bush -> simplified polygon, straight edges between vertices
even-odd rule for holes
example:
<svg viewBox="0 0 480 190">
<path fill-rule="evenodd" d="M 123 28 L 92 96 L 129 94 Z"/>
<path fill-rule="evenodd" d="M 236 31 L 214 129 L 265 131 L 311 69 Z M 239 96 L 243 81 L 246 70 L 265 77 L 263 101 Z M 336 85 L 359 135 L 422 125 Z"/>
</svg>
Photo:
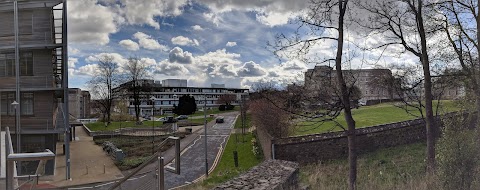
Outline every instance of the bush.
<svg viewBox="0 0 480 190">
<path fill-rule="evenodd" d="M 235 106 L 233 105 L 226 105 L 226 110 L 233 110 Z"/>
<path fill-rule="evenodd" d="M 445 189 L 472 189 L 472 184 L 477 183 L 479 163 L 478 158 L 480 154 L 479 148 L 477 144 L 478 140 L 478 131 L 473 129 L 469 129 L 464 121 L 465 119 L 461 117 L 456 117 L 454 118 L 450 118 L 445 121 L 445 126 L 442 132 L 442 136 L 439 140 L 437 147 L 437 152 L 438 170 L 439 180 L 444 184 L 442 184 Z"/>
<path fill-rule="evenodd" d="M 220 111 L 225 111 L 226 110 L 226 106 L 224 105 L 220 105 L 219 108 Z"/>
</svg>

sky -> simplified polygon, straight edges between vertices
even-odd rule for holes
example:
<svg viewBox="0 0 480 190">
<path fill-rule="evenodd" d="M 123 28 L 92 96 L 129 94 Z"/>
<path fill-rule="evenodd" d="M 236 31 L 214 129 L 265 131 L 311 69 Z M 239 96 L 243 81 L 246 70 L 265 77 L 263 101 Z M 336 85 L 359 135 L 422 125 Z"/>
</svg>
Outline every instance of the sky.
<svg viewBox="0 0 480 190">
<path fill-rule="evenodd" d="M 109 55 L 122 67 L 130 57 L 138 58 L 148 65 L 150 78 L 159 81 L 165 79 L 187 79 L 189 86 L 209 87 L 211 83 L 224 84 L 229 88 L 249 88 L 257 81 L 272 81 L 278 84 L 284 84 L 294 81 L 302 80 L 304 71 L 315 66 L 295 59 L 279 58 L 267 47 L 268 42 L 273 42 L 277 34 L 292 34 L 298 26 L 290 22 L 309 6 L 306 0 L 200 0 L 77 0 L 68 2 L 69 87 L 87 89 L 86 82 L 96 73 L 98 58 L 104 55 Z M 365 64 L 365 59 L 372 60 L 376 65 L 380 65 L 400 60 L 413 63 L 417 61 L 414 57 L 406 55 L 376 59 L 376 55 L 385 54 L 381 49 L 355 56 L 348 68 L 369 68 L 375 65 Z M 327 42 L 312 47 L 315 56 L 326 57 L 334 55 L 333 42 Z M 364 40 L 360 43 L 373 43 L 375 38 L 367 40 L 352 33 L 351 37 L 347 32 L 347 41 L 350 37 L 353 41 Z M 355 48 L 347 44 L 346 55 L 355 54 Z"/>
</svg>

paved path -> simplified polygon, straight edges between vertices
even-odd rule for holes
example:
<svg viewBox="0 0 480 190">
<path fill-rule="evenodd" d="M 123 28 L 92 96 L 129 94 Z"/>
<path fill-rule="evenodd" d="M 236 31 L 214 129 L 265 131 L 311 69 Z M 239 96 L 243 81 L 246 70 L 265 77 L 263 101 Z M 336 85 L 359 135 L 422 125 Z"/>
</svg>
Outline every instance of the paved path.
<svg viewBox="0 0 480 190">
<path fill-rule="evenodd" d="M 205 140 L 203 128 L 198 129 L 192 134 L 181 140 L 181 147 L 182 151 L 181 160 L 181 174 L 178 175 L 165 171 L 165 185 L 168 189 L 188 184 L 202 177 L 205 173 L 205 151 L 204 146 Z M 209 171 L 213 170 L 212 166 L 220 157 L 219 150 L 224 148 L 231 132 L 238 112 L 232 112 L 230 113 L 220 114 L 225 117 L 225 123 L 217 124 L 213 121 L 208 124 L 207 133 L 207 156 Z M 140 172 L 122 185 L 122 189 L 155 189 L 157 185 L 156 175 L 154 171 L 157 166 L 155 162 L 146 167 Z M 74 187 L 68 189 L 108 189 L 113 182 L 108 183 L 99 183 Z M 171 162 L 174 158 L 174 149 L 172 148 L 163 153 L 166 163 Z M 129 170 L 123 173 L 128 174 Z"/>
<path fill-rule="evenodd" d="M 71 163 L 71 176 L 72 180 L 65 180 L 65 157 L 63 154 L 62 142 L 57 143 L 57 155 L 55 159 L 56 166 L 55 167 L 55 174 L 52 180 L 48 182 L 49 184 L 61 187 L 66 186 L 89 183 L 113 180 L 118 179 L 123 177 L 121 171 L 115 166 L 114 162 L 102 149 L 102 147 L 95 145 L 92 137 L 88 136 L 86 132 L 81 127 L 77 127 L 76 130 L 77 140 L 70 143 Z M 105 165 L 105 174 L 104 171 L 104 163 Z M 88 168 L 88 174 L 87 171 L 87 166 Z"/>
</svg>

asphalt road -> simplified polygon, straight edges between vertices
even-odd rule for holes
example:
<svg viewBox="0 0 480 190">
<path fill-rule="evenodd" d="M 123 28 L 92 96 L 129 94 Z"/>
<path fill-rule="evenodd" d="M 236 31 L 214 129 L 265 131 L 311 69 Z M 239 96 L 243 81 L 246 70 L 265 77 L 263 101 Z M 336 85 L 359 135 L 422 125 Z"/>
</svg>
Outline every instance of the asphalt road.
<svg viewBox="0 0 480 190">
<path fill-rule="evenodd" d="M 181 158 L 181 174 L 179 175 L 165 171 L 165 187 L 169 189 L 189 184 L 202 177 L 205 173 L 205 138 L 203 130 L 199 131 L 200 135 L 194 140 L 192 144 L 188 146 L 182 151 Z M 223 114 L 225 122 L 223 123 L 217 123 L 207 128 L 207 157 L 209 170 L 212 170 L 212 165 L 214 164 L 215 160 L 220 158 L 219 152 L 221 148 L 224 148 L 230 134 L 233 129 L 234 123 L 238 112 L 229 113 Z M 121 189 L 131 189 L 142 190 L 157 189 L 157 176 L 153 169 L 157 165 L 154 163 L 147 168 L 151 168 L 149 172 L 139 175 L 133 177 L 122 184 Z M 110 182 L 108 183 L 102 183 L 73 187 L 75 188 L 68 188 L 72 190 L 87 189 L 108 189 L 114 182 Z M 169 165 L 173 166 L 171 162 Z"/>
</svg>

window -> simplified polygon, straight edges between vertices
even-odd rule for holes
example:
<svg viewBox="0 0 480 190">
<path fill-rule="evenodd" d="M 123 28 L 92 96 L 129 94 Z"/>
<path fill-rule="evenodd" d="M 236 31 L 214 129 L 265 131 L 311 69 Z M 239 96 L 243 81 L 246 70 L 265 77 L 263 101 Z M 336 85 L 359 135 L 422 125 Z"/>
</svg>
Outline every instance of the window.
<svg viewBox="0 0 480 190">
<path fill-rule="evenodd" d="M 31 92 L 24 92 L 22 93 L 21 94 L 21 102 L 20 100 L 21 106 L 20 104 L 21 115 L 33 115 L 34 111 L 34 94 Z M 16 98 L 14 92 L 7 92 L 1 94 L 1 114 L 4 115 L 14 115 L 15 111 L 14 106 L 11 105 Z"/>
<path fill-rule="evenodd" d="M 8 53 L 6 54 L 0 54 L 0 77 L 8 77 L 15 76 L 15 54 L 13 53 Z M 29 76 L 33 75 L 33 53 L 31 52 L 24 52 L 20 53 L 20 75 L 23 76 Z"/>
<path fill-rule="evenodd" d="M 33 93 L 29 92 L 31 93 L 22 93 L 21 96 L 21 114 L 24 115 L 33 115 L 33 103 L 34 101 L 33 96 L 34 98 Z"/>
</svg>

